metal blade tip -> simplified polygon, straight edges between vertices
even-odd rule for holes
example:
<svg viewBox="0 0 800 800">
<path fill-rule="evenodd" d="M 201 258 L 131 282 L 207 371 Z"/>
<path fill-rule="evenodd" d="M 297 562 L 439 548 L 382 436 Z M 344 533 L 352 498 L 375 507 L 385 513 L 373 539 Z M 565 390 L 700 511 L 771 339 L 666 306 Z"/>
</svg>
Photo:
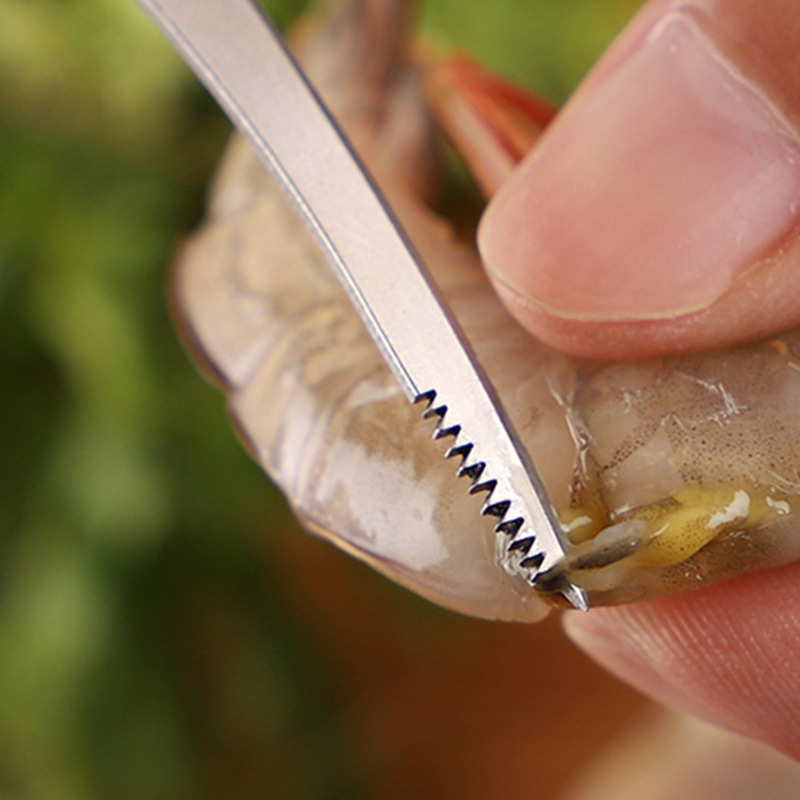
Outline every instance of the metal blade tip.
<svg viewBox="0 0 800 800">
<path fill-rule="evenodd" d="M 561 588 L 561 592 L 566 599 L 570 602 L 572 606 L 578 610 L 585 612 L 589 610 L 589 603 L 587 595 L 584 589 L 570 582 L 565 582 L 565 585 Z"/>
</svg>

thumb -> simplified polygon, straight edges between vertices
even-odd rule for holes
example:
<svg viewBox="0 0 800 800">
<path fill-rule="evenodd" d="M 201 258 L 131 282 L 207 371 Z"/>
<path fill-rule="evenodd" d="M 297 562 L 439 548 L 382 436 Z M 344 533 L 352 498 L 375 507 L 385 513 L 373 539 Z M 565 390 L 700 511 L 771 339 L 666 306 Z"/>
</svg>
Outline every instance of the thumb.
<svg viewBox="0 0 800 800">
<path fill-rule="evenodd" d="M 800 19 L 796 0 L 688 0 L 654 0 L 642 11 L 492 201 L 481 225 L 479 241 L 486 266 L 503 300 L 530 331 L 558 348 L 589 357 L 637 357 L 714 347 L 762 337 L 800 322 L 800 244 L 796 236 L 800 214 Z"/>
</svg>

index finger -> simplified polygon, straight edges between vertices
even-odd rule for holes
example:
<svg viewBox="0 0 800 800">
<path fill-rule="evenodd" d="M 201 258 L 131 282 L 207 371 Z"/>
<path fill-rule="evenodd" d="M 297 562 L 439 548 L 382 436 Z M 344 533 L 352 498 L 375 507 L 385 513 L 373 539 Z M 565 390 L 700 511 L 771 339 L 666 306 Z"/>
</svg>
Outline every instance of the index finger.
<svg viewBox="0 0 800 800">
<path fill-rule="evenodd" d="M 712 722 L 763 741 L 796 758 L 800 758 L 800 572 L 800 563 L 793 564 L 739 578 L 701 590 L 621 607 L 597 609 L 586 614 L 568 613 L 564 622 L 567 633 L 589 655 L 619 677 L 664 704 L 700 716 Z"/>
</svg>

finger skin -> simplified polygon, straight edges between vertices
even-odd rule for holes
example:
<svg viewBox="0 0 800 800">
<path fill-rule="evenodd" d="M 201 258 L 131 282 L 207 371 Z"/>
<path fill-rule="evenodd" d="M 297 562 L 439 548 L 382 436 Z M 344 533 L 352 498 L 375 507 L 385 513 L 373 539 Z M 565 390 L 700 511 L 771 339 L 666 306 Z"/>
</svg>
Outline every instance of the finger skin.
<svg viewBox="0 0 800 800">
<path fill-rule="evenodd" d="M 627 606 L 564 615 L 566 631 L 581 648 L 616 675 L 659 701 L 766 742 L 798 759 L 800 752 L 800 563 L 736 579 L 698 591 Z M 509 288 L 502 275 L 504 247 L 537 231 L 521 190 L 532 155 L 500 193 L 483 222 L 480 244 L 498 292 L 519 320 L 538 337 L 567 352 L 587 357 L 624 358 L 680 353 L 758 339 L 800 323 L 800 244 L 796 224 L 744 269 L 716 301 L 687 313 L 651 319 L 581 319 L 567 313 L 553 313 L 546 305 Z M 634 59 L 653 29 L 668 13 L 683 12 L 711 22 L 716 46 L 751 81 L 760 87 L 794 130 L 800 130 L 800 9 L 795 0 L 689 0 L 658 0 L 647 5 L 574 96 L 572 107 L 587 102 Z M 563 288 L 563 304 L 569 304 L 572 291 L 587 289 L 577 283 L 575 266 L 563 257 L 555 277 Z M 614 208 L 619 218 L 607 220 L 599 203 L 598 226 L 624 222 L 627 215 Z M 564 170 L 573 185 L 557 189 L 569 200 L 569 191 L 581 194 L 581 182 Z M 531 284 L 536 285 L 540 264 L 529 264 Z M 561 136 L 557 120 L 544 139 Z M 549 198 L 548 186 L 539 189 Z"/>
<path fill-rule="evenodd" d="M 718 52 L 787 127 L 787 142 L 800 149 L 800 11 L 795 0 L 772 0 L 768 4 L 746 0 L 660 0 L 647 5 L 579 89 L 565 110 L 490 205 L 481 227 L 480 244 L 488 270 L 502 299 L 527 328 L 547 343 L 572 354 L 596 358 L 630 358 L 695 351 L 760 339 L 800 323 L 800 206 L 770 196 L 770 182 L 763 193 L 763 221 L 774 219 L 770 202 L 787 212 L 786 222 L 757 242 L 762 222 L 758 215 L 743 241 L 759 244 L 732 267 L 729 284 L 709 290 L 708 298 L 694 297 L 689 279 L 685 302 L 671 310 L 650 314 L 645 307 L 658 298 L 659 290 L 648 291 L 649 281 L 641 278 L 648 254 L 659 250 L 635 239 L 639 229 L 627 223 L 657 203 L 679 216 L 687 194 L 671 196 L 658 182 L 644 182 L 640 197 L 635 186 L 618 201 L 587 195 L 591 180 L 560 164 L 547 165 L 550 155 L 574 151 L 562 143 L 572 135 L 569 119 L 579 119 L 582 110 L 636 59 L 650 36 L 665 19 L 687 19 L 713 41 L 714 52 Z M 633 244 L 617 254 L 611 241 L 603 258 L 592 258 L 599 243 L 612 228 L 621 231 L 622 240 Z M 793 201 L 798 175 L 786 177 L 786 196 Z M 610 260 L 618 270 L 613 283 L 603 279 Z M 654 147 L 649 156 L 653 170 L 658 166 L 659 149 Z M 581 231 L 580 241 L 565 242 L 575 228 Z M 583 306 L 596 300 L 602 310 L 595 312 Z M 640 302 L 644 310 L 637 320 L 631 312 Z M 580 207 L 579 228 L 569 214 Z M 723 262 L 720 271 L 727 275 L 728 264 Z M 553 174 L 550 186 L 541 183 Z"/>
<path fill-rule="evenodd" d="M 593 610 L 584 615 L 574 611 L 564 616 L 568 635 L 589 655 L 619 677 L 664 704 L 692 713 L 729 729 L 761 740 L 800 760 L 800 563 L 743 577 L 697 591 L 626 606 Z"/>
</svg>

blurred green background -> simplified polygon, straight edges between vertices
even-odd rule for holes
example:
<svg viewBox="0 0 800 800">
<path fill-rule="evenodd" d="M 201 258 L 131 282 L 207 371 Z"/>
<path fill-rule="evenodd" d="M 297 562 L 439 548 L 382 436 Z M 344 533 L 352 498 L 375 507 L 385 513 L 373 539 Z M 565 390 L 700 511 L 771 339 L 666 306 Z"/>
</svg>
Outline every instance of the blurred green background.
<svg viewBox="0 0 800 800">
<path fill-rule="evenodd" d="M 230 430 L 221 397 L 197 377 L 172 332 L 166 301 L 166 269 L 174 246 L 202 214 L 204 187 L 228 134 L 228 125 L 132 0 L 0 0 L 0 367 L 2 412 L 0 502 L 0 798 L 389 797 L 375 776 L 386 768 L 365 730 L 347 715 L 372 680 L 412 653 L 439 663 L 442 642 L 469 649 L 471 637 L 500 635 L 419 602 L 298 532 L 277 492 L 243 452 Z M 465 49 L 561 102 L 638 5 L 637 0 L 428 0 L 421 9 L 421 24 L 439 41 Z M 267 0 L 281 26 L 300 12 L 299 0 Z M 447 796 L 453 784 L 423 783 L 434 796 Z"/>
</svg>

